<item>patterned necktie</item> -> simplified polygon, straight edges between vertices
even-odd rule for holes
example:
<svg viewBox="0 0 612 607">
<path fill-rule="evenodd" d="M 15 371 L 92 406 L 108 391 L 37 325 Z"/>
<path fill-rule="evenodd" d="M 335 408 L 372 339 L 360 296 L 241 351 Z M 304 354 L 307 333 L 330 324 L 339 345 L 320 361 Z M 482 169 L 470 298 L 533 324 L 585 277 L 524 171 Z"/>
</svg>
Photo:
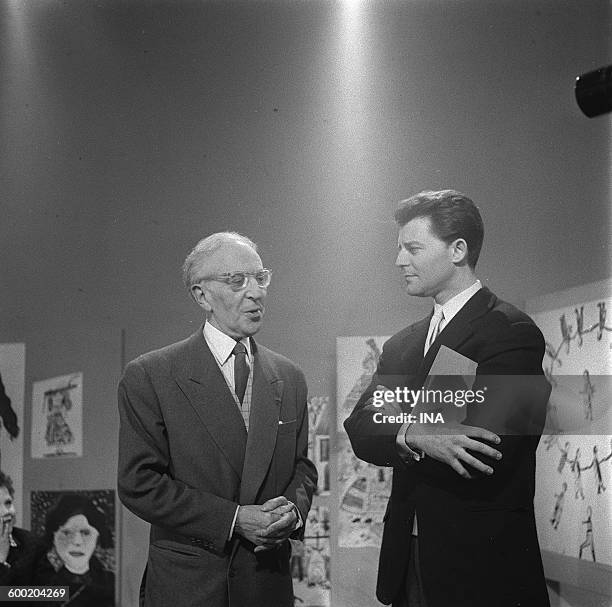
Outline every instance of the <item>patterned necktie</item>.
<svg viewBox="0 0 612 607">
<path fill-rule="evenodd" d="M 431 331 L 427 344 L 425 354 L 429 349 L 441 331 L 441 325 L 444 318 L 444 314 L 442 308 L 439 308 L 437 312 L 434 313 L 430 322 Z"/>
<path fill-rule="evenodd" d="M 247 354 L 245 346 L 241 342 L 237 342 L 233 349 L 234 359 L 234 375 L 235 391 L 241 405 L 243 402 L 249 375 L 249 369 L 246 358 L 247 358 Z"/>
</svg>

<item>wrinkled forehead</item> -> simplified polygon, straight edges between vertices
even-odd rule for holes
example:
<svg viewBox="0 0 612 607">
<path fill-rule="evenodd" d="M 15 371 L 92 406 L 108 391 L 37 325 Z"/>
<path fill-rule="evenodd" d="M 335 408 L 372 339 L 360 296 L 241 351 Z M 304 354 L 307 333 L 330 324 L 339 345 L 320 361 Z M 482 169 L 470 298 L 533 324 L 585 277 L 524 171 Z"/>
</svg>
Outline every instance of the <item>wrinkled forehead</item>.
<svg viewBox="0 0 612 607">
<path fill-rule="evenodd" d="M 205 276 L 213 274 L 221 274 L 242 271 L 253 272 L 263 268 L 262 260 L 256 251 L 251 247 L 243 243 L 236 242 L 223 245 L 212 254 L 202 258 L 197 262 L 197 276 Z"/>
</svg>

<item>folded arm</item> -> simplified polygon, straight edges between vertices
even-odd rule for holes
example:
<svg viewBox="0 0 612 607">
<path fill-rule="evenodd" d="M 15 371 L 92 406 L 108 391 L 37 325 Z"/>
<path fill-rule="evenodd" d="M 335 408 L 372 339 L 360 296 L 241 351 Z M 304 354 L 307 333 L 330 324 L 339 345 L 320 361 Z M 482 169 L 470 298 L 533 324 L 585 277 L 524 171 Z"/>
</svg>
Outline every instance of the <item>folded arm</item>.
<svg viewBox="0 0 612 607">
<path fill-rule="evenodd" d="M 550 387 L 542 373 L 542 360 L 544 352 L 544 341 L 538 328 L 530 323 L 522 322 L 511 326 L 504 332 L 489 341 L 478 366 L 473 391 L 484 390 L 485 398 L 483 403 L 467 405 L 467 415 L 462 424 L 454 427 L 443 428 L 444 432 L 437 433 L 435 428 L 414 426 L 408 429 L 405 439 L 408 447 L 419 448 L 431 455 L 418 464 L 422 473 L 438 478 L 449 478 L 455 474 L 468 478 L 485 478 L 492 475 L 498 476 L 511 473 L 521 455 L 518 450 L 526 448 L 526 439 L 532 444 L 536 444 L 542 430 Z"/>
</svg>

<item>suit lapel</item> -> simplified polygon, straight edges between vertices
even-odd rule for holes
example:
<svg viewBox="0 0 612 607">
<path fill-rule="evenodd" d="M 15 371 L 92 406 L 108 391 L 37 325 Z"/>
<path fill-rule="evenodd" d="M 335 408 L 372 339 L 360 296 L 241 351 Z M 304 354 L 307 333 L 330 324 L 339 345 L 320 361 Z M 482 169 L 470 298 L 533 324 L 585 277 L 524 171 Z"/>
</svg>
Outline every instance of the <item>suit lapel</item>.
<svg viewBox="0 0 612 607">
<path fill-rule="evenodd" d="M 179 386 L 219 449 L 223 453 L 238 476 L 241 474 L 244 462 L 247 435 L 243 420 L 225 380 L 208 346 L 200 329 L 187 342 L 185 354 L 175 365 L 175 378 Z"/>
<path fill-rule="evenodd" d="M 409 375 L 413 375 L 417 373 L 423 361 L 423 353 L 431 315 L 412 325 L 411 330 L 405 337 L 405 342 L 402 349 L 401 360 L 401 367 L 402 371 Z"/>
<path fill-rule="evenodd" d="M 459 351 L 462 345 L 473 333 L 473 323 L 493 307 L 496 297 L 484 286 L 483 288 L 477 291 L 442 330 L 422 360 L 417 374 L 421 385 L 429 372 L 440 346 L 444 345 L 455 351 Z"/>
<path fill-rule="evenodd" d="M 242 477 L 240 496 L 240 504 L 246 504 L 255 503 L 256 497 L 269 468 L 276 442 L 284 382 L 277 377 L 271 365 L 261 350 L 257 348 L 251 338 L 255 353 L 254 362 L 251 407 L 249 421 L 249 429 Z"/>
</svg>

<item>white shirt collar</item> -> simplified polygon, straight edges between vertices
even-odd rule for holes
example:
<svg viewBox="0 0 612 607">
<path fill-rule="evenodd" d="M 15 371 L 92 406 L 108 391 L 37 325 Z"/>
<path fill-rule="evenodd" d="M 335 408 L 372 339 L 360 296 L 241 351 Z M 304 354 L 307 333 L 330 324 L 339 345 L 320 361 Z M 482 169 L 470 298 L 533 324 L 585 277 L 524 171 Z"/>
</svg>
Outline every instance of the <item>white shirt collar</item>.
<svg viewBox="0 0 612 607">
<path fill-rule="evenodd" d="M 453 297 L 444 304 L 442 305 L 434 303 L 434 314 L 441 308 L 444 315 L 444 319 L 443 321 L 444 325 L 448 324 L 453 317 L 455 316 L 474 294 L 482 288 L 481 280 L 476 280 L 476 282 L 466 289 Z"/>
<path fill-rule="evenodd" d="M 220 366 L 224 365 L 232 354 L 234 348 L 236 344 L 236 340 L 219 330 L 206 320 L 203 331 L 205 339 L 215 358 Z M 249 338 L 244 338 L 239 341 L 245 346 L 247 353 L 247 357 L 251 361 L 251 346 Z"/>
</svg>

